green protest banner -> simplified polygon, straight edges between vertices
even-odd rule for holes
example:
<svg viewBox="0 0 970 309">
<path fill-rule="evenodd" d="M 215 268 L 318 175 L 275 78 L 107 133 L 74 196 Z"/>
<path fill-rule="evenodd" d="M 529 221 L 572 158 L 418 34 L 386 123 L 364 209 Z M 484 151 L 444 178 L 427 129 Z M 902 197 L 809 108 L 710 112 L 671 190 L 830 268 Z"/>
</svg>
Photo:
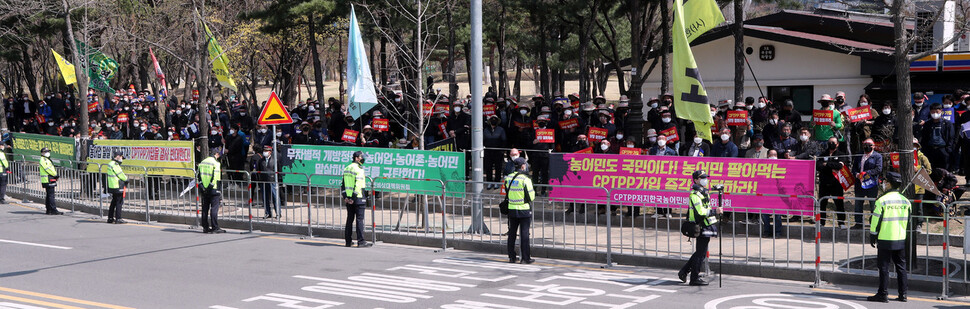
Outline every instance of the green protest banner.
<svg viewBox="0 0 970 309">
<path fill-rule="evenodd" d="M 325 176 L 312 176 L 312 184 L 340 187 L 344 168 L 351 162 L 352 154 L 356 151 L 362 151 L 369 156 L 363 167 L 368 177 L 406 178 L 413 179 L 431 179 L 445 181 L 464 181 L 466 172 L 464 153 L 458 152 L 430 151 L 336 146 L 285 145 L 280 148 L 279 166 L 282 173 L 301 173 L 307 175 L 284 174 L 282 178 L 284 183 L 305 184 L 309 176 L 316 174 Z M 441 190 L 441 185 L 436 181 L 426 181 L 391 179 L 375 180 L 375 188 L 381 191 L 404 192 L 415 192 L 429 194 Z M 447 184 L 447 192 L 465 192 L 465 183 L 455 182 Z"/>
<path fill-rule="evenodd" d="M 76 156 L 76 142 L 73 138 L 67 137 L 22 133 L 11 133 L 12 141 L 13 154 L 25 156 L 27 160 L 37 160 L 40 155 L 40 150 L 45 147 L 51 149 L 51 159 L 56 166 L 73 167 Z M 12 159 L 20 159 L 17 155 Z"/>
</svg>

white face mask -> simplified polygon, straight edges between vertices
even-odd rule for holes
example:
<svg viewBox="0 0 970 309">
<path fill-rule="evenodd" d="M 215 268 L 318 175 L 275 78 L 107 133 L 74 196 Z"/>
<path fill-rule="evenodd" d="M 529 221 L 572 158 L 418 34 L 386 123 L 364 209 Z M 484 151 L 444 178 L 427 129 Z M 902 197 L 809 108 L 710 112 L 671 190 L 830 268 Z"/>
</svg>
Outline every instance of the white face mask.
<svg viewBox="0 0 970 309">
<path fill-rule="evenodd" d="M 213 131 L 215 130 L 211 131 L 211 134 L 214 135 L 218 133 L 218 131 Z"/>
<path fill-rule="evenodd" d="M 764 103 L 761 102 L 757 103 L 757 108 L 759 108 L 760 109 L 765 107 L 767 105 Z"/>
<path fill-rule="evenodd" d="M 630 148 L 634 148 L 634 144 L 627 144 L 626 147 Z"/>
<path fill-rule="evenodd" d="M 799 139 L 803 142 L 804 142 L 808 141 L 809 137 L 808 135 L 800 135 Z"/>
<path fill-rule="evenodd" d="M 940 119 L 942 115 L 941 113 L 932 113 L 931 115 L 932 119 Z"/>
<path fill-rule="evenodd" d="M 768 159 L 777 159 L 777 156 L 769 156 Z"/>
<path fill-rule="evenodd" d="M 730 135 L 728 134 L 722 134 L 721 137 L 722 141 L 726 141 L 730 139 Z"/>
<path fill-rule="evenodd" d="M 282 136 L 282 132 L 277 132 L 276 135 L 277 137 L 281 137 Z"/>
<path fill-rule="evenodd" d="M 271 153 L 272 152 L 266 151 L 264 153 L 263 151 L 263 156 L 265 157 L 269 157 Z"/>
<path fill-rule="evenodd" d="M 246 112 L 241 112 L 240 114 L 241 116 L 245 116 L 246 114 Z"/>
<path fill-rule="evenodd" d="M 529 111 L 522 109 L 524 110 L 520 110 L 520 114 L 522 115 L 526 115 L 528 112 Z"/>
<path fill-rule="evenodd" d="M 604 151 L 608 150 L 609 146 L 605 144 L 602 144 L 600 148 L 602 148 L 600 149 Z"/>
<path fill-rule="evenodd" d="M 183 113 L 181 112 L 183 111 L 179 110 L 175 112 L 180 115 Z"/>
<path fill-rule="evenodd" d="M 867 106 L 870 104 L 867 102 L 859 102 L 859 106 Z"/>
<path fill-rule="evenodd" d="M 709 179 L 706 178 L 702 178 L 698 180 L 698 184 L 703 187 L 707 187 L 709 184 Z"/>
<path fill-rule="evenodd" d="M 259 132 L 264 134 L 267 133 L 268 130 L 266 129 L 259 129 Z"/>
<path fill-rule="evenodd" d="M 778 119 L 771 119 L 770 118 L 769 123 L 773 125 L 777 125 L 778 121 Z"/>
<path fill-rule="evenodd" d="M 648 139 L 651 143 L 655 143 L 657 141 L 656 137 L 649 137 Z"/>
<path fill-rule="evenodd" d="M 660 105 L 659 104 L 655 102 L 656 103 L 651 103 L 650 106 L 652 108 L 656 108 Z"/>
<path fill-rule="evenodd" d="M 882 111 L 884 115 L 888 115 L 890 114 L 892 110 L 888 108 L 887 109 L 883 109 Z"/>
<path fill-rule="evenodd" d="M 142 131 L 146 131 L 147 129 L 147 127 L 146 126 L 142 126 L 141 129 Z"/>
<path fill-rule="evenodd" d="M 693 140 L 695 144 L 701 144 L 703 140 L 703 139 L 699 137 L 695 137 Z"/>
<path fill-rule="evenodd" d="M 666 139 L 658 139 L 657 143 L 659 147 L 661 147 L 662 148 L 666 146 Z"/>
<path fill-rule="evenodd" d="M 671 120 L 671 118 L 665 118 L 667 117 L 663 118 L 662 117 L 662 121 L 665 123 L 669 123 Z"/>
<path fill-rule="evenodd" d="M 951 104 L 943 104 L 943 107 L 946 108 L 952 108 L 953 105 Z"/>
<path fill-rule="evenodd" d="M 510 159 L 514 161 L 514 160 L 519 158 L 521 156 L 517 155 L 510 155 Z"/>
<path fill-rule="evenodd" d="M 754 106 L 752 105 L 750 105 L 746 107 L 748 110 L 752 110 Z"/>
<path fill-rule="evenodd" d="M 461 107 L 456 107 L 453 109 L 455 113 L 459 113 L 461 111 Z"/>
<path fill-rule="evenodd" d="M 923 102 L 915 102 L 915 104 L 918 108 L 919 107 L 923 106 Z"/>
<path fill-rule="evenodd" d="M 712 118 L 716 116 L 717 112 L 715 111 L 711 111 L 710 113 Z"/>
<path fill-rule="evenodd" d="M 564 112 L 564 116 L 568 117 L 571 116 L 572 112 L 571 110 L 565 110 Z"/>
<path fill-rule="evenodd" d="M 623 139 L 624 135 L 622 134 L 616 134 L 616 138 L 619 139 Z"/>
<path fill-rule="evenodd" d="M 230 133 L 231 135 L 236 133 L 236 130 L 230 130 Z"/>
<path fill-rule="evenodd" d="M 42 156 L 46 158 L 49 158 L 50 156 L 50 152 L 44 152 L 46 153 L 42 153 Z"/>
</svg>

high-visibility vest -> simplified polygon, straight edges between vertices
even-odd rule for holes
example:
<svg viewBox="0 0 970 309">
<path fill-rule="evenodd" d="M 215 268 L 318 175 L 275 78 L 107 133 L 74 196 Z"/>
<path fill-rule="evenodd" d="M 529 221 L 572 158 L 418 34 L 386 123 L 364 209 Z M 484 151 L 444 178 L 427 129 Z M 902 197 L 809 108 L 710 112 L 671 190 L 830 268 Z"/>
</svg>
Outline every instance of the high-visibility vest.
<svg viewBox="0 0 970 309">
<path fill-rule="evenodd" d="M 9 169 L 9 163 L 6 157 L 6 154 L 1 151 L 0 152 L 0 168 L 0 173 L 6 173 Z"/>
<path fill-rule="evenodd" d="M 208 157 L 201 162 L 198 166 L 199 175 L 200 181 L 203 188 L 208 188 L 213 189 L 218 185 L 218 181 L 221 180 L 221 170 L 220 163 L 213 157 Z"/>
<path fill-rule="evenodd" d="M 115 161 L 113 160 L 108 163 L 107 180 L 109 190 L 110 189 L 120 189 L 120 185 L 119 180 L 123 181 L 127 181 L 128 179 L 127 175 L 123 171 L 120 165 Z"/>
<path fill-rule="evenodd" d="M 904 195 L 894 191 L 885 194 L 876 200 L 871 219 L 871 233 L 874 234 L 878 233 L 878 240 L 891 241 L 901 241 L 906 239 L 906 231 L 911 210 L 911 203 Z"/>
<path fill-rule="evenodd" d="M 42 156 L 39 162 L 40 167 L 39 170 L 41 178 L 41 184 L 45 184 L 49 183 L 50 176 L 57 176 L 57 172 L 55 167 L 50 159 Z"/>
<path fill-rule="evenodd" d="M 344 197 L 349 198 L 363 198 L 363 191 L 365 187 L 366 176 L 364 171 L 360 164 L 354 162 L 345 167 L 343 175 L 343 183 Z"/>
<path fill-rule="evenodd" d="M 509 210 L 531 210 L 531 206 L 526 201 L 526 194 L 528 194 L 529 200 L 534 200 L 535 194 L 531 179 L 526 175 L 513 173 L 505 177 L 505 185 L 508 191 L 507 192 Z"/>
<path fill-rule="evenodd" d="M 690 194 L 690 199 L 689 203 L 691 208 L 688 212 L 688 220 L 696 222 L 694 215 L 695 211 L 698 216 L 702 216 L 705 217 L 704 226 L 710 226 L 717 223 L 717 216 L 712 215 L 712 209 L 709 204 L 710 198 L 700 191 L 692 190 Z"/>
</svg>

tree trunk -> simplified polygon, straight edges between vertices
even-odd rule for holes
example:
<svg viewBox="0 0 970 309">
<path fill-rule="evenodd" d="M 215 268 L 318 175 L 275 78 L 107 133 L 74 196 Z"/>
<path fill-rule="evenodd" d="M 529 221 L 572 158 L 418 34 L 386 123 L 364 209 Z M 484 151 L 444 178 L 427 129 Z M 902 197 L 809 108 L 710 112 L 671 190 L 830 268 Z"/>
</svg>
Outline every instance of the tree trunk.
<svg viewBox="0 0 970 309">
<path fill-rule="evenodd" d="M 913 197 L 913 188 L 909 184 L 915 174 L 915 169 L 913 165 L 906 162 L 914 162 L 913 146 L 911 142 L 913 138 L 913 122 L 911 100 L 910 68 L 909 51 L 909 35 L 905 27 L 905 19 L 904 12 L 906 1 L 894 1 L 891 6 L 891 19 L 894 26 L 895 49 L 894 53 L 897 95 L 895 108 L 897 127 L 896 131 L 899 142 L 898 149 L 901 163 L 899 168 L 901 181 L 901 186 L 910 188 L 902 193 L 908 197 Z"/>
<path fill-rule="evenodd" d="M 37 88 L 37 82 L 36 77 L 33 71 L 33 66 L 32 57 L 30 56 L 29 49 L 30 47 L 26 44 L 21 44 L 22 61 L 23 65 L 22 70 L 24 75 L 24 79 L 28 88 L 29 93 L 33 101 L 39 101 L 41 98 L 38 93 Z"/>
<path fill-rule="evenodd" d="M 743 102 L 744 90 L 744 68 L 745 64 L 744 57 L 744 44 L 743 35 L 744 11 L 743 0 L 734 0 L 734 15 L 735 21 L 733 28 L 735 42 L 734 47 L 734 94 L 735 102 Z"/>
<path fill-rule="evenodd" d="M 506 36 L 506 31 L 505 27 L 506 23 L 506 6 L 504 2 L 500 0 L 501 9 L 499 19 L 499 35 L 497 44 L 498 54 L 498 77 L 499 81 L 498 86 L 498 96 L 502 98 L 508 97 L 509 93 L 508 84 L 508 75 L 504 66 L 505 62 L 506 48 L 505 44 Z"/>
<path fill-rule="evenodd" d="M 308 35 L 313 67 L 314 79 L 317 102 L 323 106 L 325 106 L 325 100 L 324 85 L 323 70 L 317 45 L 317 41 L 315 36 L 316 32 L 314 17 L 312 13 L 308 17 Z M 317 110 L 318 116 L 322 108 Z M 373 44 L 371 44 L 372 48 L 373 50 Z"/>
<path fill-rule="evenodd" d="M 550 80 L 547 53 L 547 41 L 548 39 L 546 34 L 547 28 L 546 29 L 545 19 L 540 17 L 539 22 L 539 41 L 540 45 L 538 50 L 540 62 L 539 75 L 540 78 L 539 83 L 539 88 L 537 92 L 541 94 L 545 97 L 549 97 Z"/>
<path fill-rule="evenodd" d="M 522 64 L 521 59 L 517 56 L 515 60 L 515 70 L 516 70 L 514 83 L 513 90 L 514 96 L 516 100 L 520 100 L 521 96 L 521 82 Z"/>
</svg>

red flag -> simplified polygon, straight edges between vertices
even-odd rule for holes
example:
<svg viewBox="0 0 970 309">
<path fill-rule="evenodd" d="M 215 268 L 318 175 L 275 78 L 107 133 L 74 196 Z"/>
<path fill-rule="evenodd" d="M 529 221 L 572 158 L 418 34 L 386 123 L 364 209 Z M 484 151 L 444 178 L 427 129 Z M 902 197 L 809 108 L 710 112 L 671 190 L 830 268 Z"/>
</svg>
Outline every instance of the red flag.
<svg viewBox="0 0 970 309">
<path fill-rule="evenodd" d="M 153 52 L 152 48 L 150 46 L 150 56 L 151 56 L 156 76 L 159 80 L 161 87 L 159 93 L 163 95 L 163 96 L 167 96 L 167 85 L 165 80 L 165 76 L 158 62 L 156 57 Z"/>
</svg>

